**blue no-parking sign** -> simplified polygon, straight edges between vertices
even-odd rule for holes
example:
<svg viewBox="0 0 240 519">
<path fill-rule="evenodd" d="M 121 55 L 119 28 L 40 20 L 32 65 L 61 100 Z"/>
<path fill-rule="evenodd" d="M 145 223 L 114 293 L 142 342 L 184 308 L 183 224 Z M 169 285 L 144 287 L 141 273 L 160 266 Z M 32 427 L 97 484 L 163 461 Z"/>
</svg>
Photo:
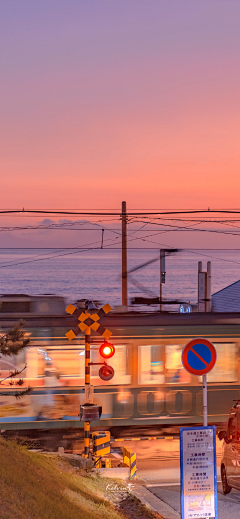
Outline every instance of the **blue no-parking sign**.
<svg viewBox="0 0 240 519">
<path fill-rule="evenodd" d="M 182 357 L 182 361 L 183 365 L 187 371 L 193 374 L 198 376 L 207 374 L 214 366 L 216 361 L 216 352 L 215 348 L 211 342 L 206 339 L 202 338 L 197 338 L 192 340 L 187 344 L 183 350 Z"/>
</svg>

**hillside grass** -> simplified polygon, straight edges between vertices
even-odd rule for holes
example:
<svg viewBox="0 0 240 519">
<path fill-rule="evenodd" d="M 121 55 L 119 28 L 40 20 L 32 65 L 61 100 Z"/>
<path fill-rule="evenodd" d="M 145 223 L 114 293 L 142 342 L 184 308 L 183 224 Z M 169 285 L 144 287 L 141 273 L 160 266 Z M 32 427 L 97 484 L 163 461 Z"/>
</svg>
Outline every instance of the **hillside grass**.
<svg viewBox="0 0 240 519">
<path fill-rule="evenodd" d="M 104 492 L 109 482 L 89 475 L 80 476 L 72 469 L 64 471 L 64 462 L 59 464 L 59 460 L 36 453 L 33 453 L 11 441 L 6 441 L 0 438 L 0 519 L 123 519 L 122 515 L 114 509 L 113 505 L 104 499 Z"/>
</svg>

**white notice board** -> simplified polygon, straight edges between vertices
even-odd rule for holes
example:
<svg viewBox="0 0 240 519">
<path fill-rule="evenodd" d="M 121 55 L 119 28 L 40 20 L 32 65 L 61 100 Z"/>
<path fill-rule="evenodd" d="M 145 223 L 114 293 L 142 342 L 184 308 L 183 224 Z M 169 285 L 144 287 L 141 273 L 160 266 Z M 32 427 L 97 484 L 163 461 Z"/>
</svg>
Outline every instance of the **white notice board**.
<svg viewBox="0 0 240 519">
<path fill-rule="evenodd" d="M 216 426 L 206 426 L 200 427 L 180 428 L 180 458 L 181 480 L 181 519 L 218 519 L 217 484 L 216 461 Z"/>
</svg>

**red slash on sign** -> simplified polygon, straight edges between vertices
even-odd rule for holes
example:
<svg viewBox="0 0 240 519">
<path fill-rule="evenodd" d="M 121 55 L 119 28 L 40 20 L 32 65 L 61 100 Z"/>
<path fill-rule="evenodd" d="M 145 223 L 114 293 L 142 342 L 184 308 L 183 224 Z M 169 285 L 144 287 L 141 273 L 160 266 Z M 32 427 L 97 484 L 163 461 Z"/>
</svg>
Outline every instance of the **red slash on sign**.
<svg viewBox="0 0 240 519">
<path fill-rule="evenodd" d="M 204 375 L 210 371 L 214 367 L 216 360 L 216 351 L 214 346 L 211 342 L 206 339 L 202 338 L 198 338 L 190 341 L 185 347 L 182 354 L 182 361 L 183 365 L 188 372 L 197 376 Z"/>
</svg>

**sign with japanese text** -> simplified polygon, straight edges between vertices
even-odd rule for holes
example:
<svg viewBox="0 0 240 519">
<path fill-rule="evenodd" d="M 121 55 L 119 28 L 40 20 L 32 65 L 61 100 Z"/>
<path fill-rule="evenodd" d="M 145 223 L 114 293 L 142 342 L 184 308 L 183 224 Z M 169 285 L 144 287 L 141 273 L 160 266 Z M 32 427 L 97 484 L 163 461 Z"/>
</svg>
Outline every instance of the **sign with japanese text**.
<svg viewBox="0 0 240 519">
<path fill-rule="evenodd" d="M 218 519 L 217 494 L 216 450 L 216 426 L 207 426 L 205 427 L 200 427 L 180 428 L 180 455 L 181 477 L 181 519 Z"/>
</svg>

